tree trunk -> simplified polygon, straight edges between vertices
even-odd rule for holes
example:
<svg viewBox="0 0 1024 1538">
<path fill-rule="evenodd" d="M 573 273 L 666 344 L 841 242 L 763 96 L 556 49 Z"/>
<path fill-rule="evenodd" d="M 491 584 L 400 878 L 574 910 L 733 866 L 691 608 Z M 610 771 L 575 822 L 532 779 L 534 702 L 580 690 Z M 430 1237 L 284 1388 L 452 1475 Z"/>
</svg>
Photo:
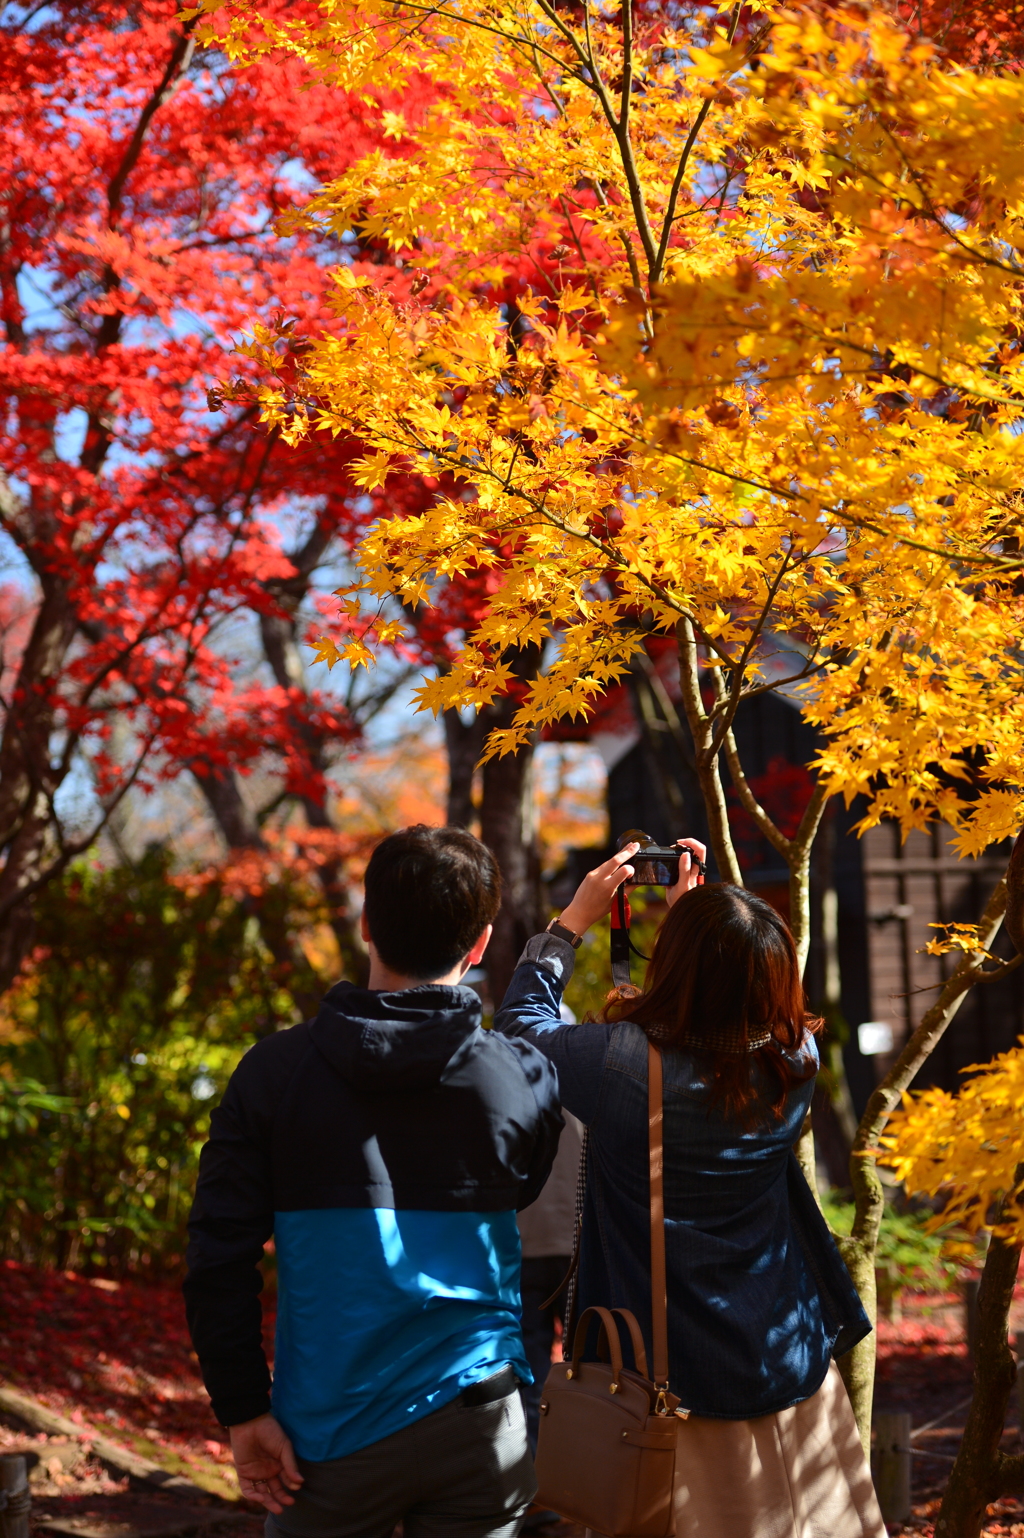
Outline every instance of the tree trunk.
<svg viewBox="0 0 1024 1538">
<path fill-rule="evenodd" d="M 1007 1243 L 993 1235 L 988 1250 L 979 1293 L 977 1345 L 973 1379 L 974 1393 L 963 1437 L 944 1496 L 936 1524 L 936 1538 L 979 1538 L 988 1503 L 1004 1494 L 1017 1493 L 1024 1482 L 1024 1455 L 1008 1456 L 999 1449 L 1008 1405 L 1017 1377 L 1016 1363 L 1008 1345 L 1008 1318 L 1022 1250 L 1021 1243 Z"/>
<path fill-rule="evenodd" d="M 870 1458 L 871 1429 L 876 1359 L 876 1339 L 873 1332 L 837 1360 L 854 1413 L 866 1458 Z M 877 1220 L 873 1237 L 861 1241 L 849 1236 L 834 1235 L 835 1241 L 872 1326 L 877 1324 L 877 1286 L 875 1266 L 877 1239 L 884 1203 L 880 1181 L 872 1167 L 872 1174 L 879 1190 Z"/>
<path fill-rule="evenodd" d="M 819 840 L 819 878 L 821 885 L 821 934 L 823 954 L 822 990 L 826 1035 L 823 1044 L 823 1059 L 828 1075 L 828 1089 L 837 1122 L 846 1144 L 844 1166 L 848 1159 L 857 1128 L 857 1120 L 846 1074 L 843 1047 L 849 1035 L 849 1028 L 842 1011 L 842 982 L 839 961 L 839 905 L 834 872 L 836 835 L 834 807 L 830 805 L 823 818 Z M 845 1183 L 845 1168 L 839 1184 Z"/>
<path fill-rule="evenodd" d="M 795 1154 L 805 1179 L 820 1210 L 821 1206 L 820 1194 L 817 1185 L 815 1146 L 811 1110 L 807 1111 L 800 1135 L 794 1147 Z"/>
<path fill-rule="evenodd" d="M 25 903 L 9 913 L 0 926 L 0 994 L 6 991 L 16 979 L 23 963 L 32 947 L 36 928 L 35 919 L 31 906 Z"/>
<path fill-rule="evenodd" d="M 490 759 L 483 769 L 483 790 L 481 806 L 481 839 L 495 855 L 503 880 L 502 904 L 484 960 L 490 995 L 496 1008 L 500 1004 L 526 941 L 543 927 L 539 855 L 534 824 L 533 793 L 533 746 L 501 758 Z"/>
<path fill-rule="evenodd" d="M 56 486 L 36 478 L 27 503 L 14 492 L 7 474 L 0 471 L 0 514 L 33 568 L 41 587 L 41 600 L 13 687 L 0 741 L 0 850 L 6 855 L 0 878 L 0 992 L 12 983 L 32 941 L 31 903 L 40 888 L 64 870 L 72 857 L 89 846 L 80 839 L 65 843 L 55 807 L 55 795 L 71 771 L 78 730 L 67 730 L 60 750 L 53 752 L 59 684 L 66 675 L 68 654 L 81 622 L 80 595 L 87 594 L 104 541 L 96 539 L 97 529 L 87 521 L 79 527 L 64 550 L 67 534 L 55 514 Z M 171 31 L 172 47 L 163 75 L 143 107 L 106 188 L 108 228 L 117 228 L 125 183 L 139 161 L 152 120 L 188 68 L 194 51 L 193 19 L 180 31 Z M 32 392 L 17 407 L 23 431 L 29 426 L 23 413 L 29 400 L 32 435 L 45 434 L 48 444 L 41 461 L 56 458 L 57 397 Z M 98 478 L 113 440 L 104 412 L 93 406 L 79 465 L 84 477 Z M 108 264 L 101 283 L 108 298 L 104 316 L 90 338 L 98 356 L 119 339 L 124 313 L 110 298 L 120 281 Z M 26 351 L 27 337 L 17 300 L 4 325 L 8 343 Z M 87 701 L 100 676 L 90 682 L 78 681 L 76 699 L 64 698 L 62 708 Z M 66 559 L 73 555 L 77 563 L 73 578 L 62 574 Z M 75 494 L 78 508 L 85 508 L 90 493 L 81 489 Z"/>
<path fill-rule="evenodd" d="M 316 864 L 317 876 L 327 907 L 328 919 L 338 945 L 345 976 L 362 988 L 367 985 L 369 976 L 369 955 L 359 933 L 358 921 L 353 909 L 347 884 L 344 878 L 344 865 L 340 857 L 332 857 Z M 321 806 L 309 820 L 311 827 L 333 828 L 326 808 Z"/>
<path fill-rule="evenodd" d="M 985 956 L 1001 926 L 1007 902 L 1007 880 L 1003 879 L 991 896 L 979 925 L 979 951 L 963 954 L 935 1004 L 926 1012 L 892 1068 L 872 1095 L 856 1133 L 850 1160 L 850 1174 L 856 1208 L 852 1235 L 834 1237 L 873 1325 L 877 1315 L 875 1257 L 885 1198 L 874 1161 L 889 1116 L 956 1014 L 967 993 L 983 972 Z M 810 935 L 809 880 L 810 851 L 828 798 L 821 785 L 817 786 L 795 837 L 788 840 L 753 795 L 740 762 L 731 726 L 718 732 L 700 694 L 698 641 L 693 624 L 685 618 L 677 626 L 682 695 L 695 750 L 695 763 L 709 819 L 711 841 L 722 878 L 742 884 L 729 827 L 718 761 L 720 750 L 724 752 L 740 803 L 788 864 L 790 876 L 791 925 L 801 965 L 806 961 Z M 869 1450 L 876 1348 L 873 1333 L 839 1360 L 866 1454 Z M 811 1189 L 817 1197 L 813 1137 L 809 1116 L 795 1150 Z M 1024 845 L 1018 841 L 1008 874 L 1017 897 L 1014 915 L 1024 915 Z M 718 707 L 727 704 L 720 668 L 711 675 Z M 724 725 L 729 719 L 727 710 L 719 711 Z M 1024 918 L 1017 919 L 1024 936 Z"/>
<path fill-rule="evenodd" d="M 821 1063 L 814 1108 L 818 1156 L 826 1165 L 832 1186 L 841 1189 L 847 1186 L 849 1159 L 857 1128 L 857 1119 L 846 1074 L 843 1047 L 849 1036 L 849 1028 L 842 1011 L 842 983 L 839 962 L 839 906 L 834 871 L 836 835 L 834 805 L 830 803 L 823 816 L 817 840 L 817 879 L 820 887 L 821 1013 L 825 1022 L 824 1030 L 818 1039 Z"/>
<path fill-rule="evenodd" d="M 535 824 L 533 784 L 534 745 L 532 741 L 517 752 L 488 760 L 483 766 L 480 817 L 480 837 L 496 857 L 503 881 L 502 904 L 484 960 L 492 1003 L 499 1007 L 525 942 L 543 927 L 540 863 Z M 510 726 L 519 706 L 523 686 L 537 676 L 540 663 L 540 647 L 530 646 L 505 655 L 513 670 L 514 687 L 484 714 L 483 729 L 488 732 Z"/>
<path fill-rule="evenodd" d="M 228 848 L 233 851 L 247 850 L 266 851 L 267 847 L 256 817 L 242 797 L 234 770 L 210 765 L 204 773 L 192 762 L 193 773 Z M 310 1018 L 319 1006 L 320 990 L 312 986 L 303 986 L 299 979 L 311 980 L 311 971 L 300 948 L 290 933 L 282 914 L 269 912 L 271 906 L 253 894 L 244 899 L 245 906 L 259 924 L 261 936 L 272 956 L 282 984 L 291 995 L 300 1016 Z"/>
<path fill-rule="evenodd" d="M 308 691 L 308 679 L 301 652 L 298 615 L 317 566 L 331 542 L 332 531 L 327 524 L 316 523 L 302 546 L 289 555 L 295 570 L 293 576 L 267 584 L 267 591 L 279 607 L 260 617 L 260 632 L 265 656 L 279 686 L 297 700 L 291 713 L 294 745 L 303 752 L 309 771 L 309 779 L 316 790 L 301 797 L 309 828 L 336 831 L 328 806 L 326 774 L 329 740 L 310 719 L 301 703 Z M 328 919 L 337 941 L 345 974 L 358 985 L 365 986 L 369 973 L 369 958 L 358 932 L 340 857 L 332 857 L 316 863 L 316 875 L 327 905 Z"/>
<path fill-rule="evenodd" d="M 1018 953 L 1024 953 L 1024 833 L 1016 839 L 1007 870 L 1007 906 L 1005 920 L 1007 931 Z"/>
<path fill-rule="evenodd" d="M 790 926 L 796 948 L 802 977 L 806 968 L 811 939 L 810 884 L 811 853 L 822 815 L 829 798 L 826 785 L 822 782 L 816 785 L 802 817 L 797 833 L 791 841 L 787 861 L 789 868 L 789 888 Z"/>
<path fill-rule="evenodd" d="M 234 770 L 212 765 L 202 765 L 194 761 L 191 766 L 197 784 L 229 849 L 233 851 L 246 849 L 265 850 L 266 846 L 256 817 L 242 796 Z"/>
<path fill-rule="evenodd" d="M 471 829 L 475 814 L 473 799 L 473 784 L 476 767 L 482 753 L 487 730 L 487 720 L 479 710 L 469 723 L 465 723 L 457 710 L 449 709 L 443 715 L 449 772 L 449 785 L 446 822 L 448 826 Z"/>
<path fill-rule="evenodd" d="M 31 906 L 33 896 L 48 875 L 62 869 L 53 799 L 66 775 L 65 758 L 55 759 L 51 750 L 55 721 L 54 696 L 76 630 L 76 617 L 63 583 L 44 571 L 40 578 L 44 594 L 12 688 L 0 743 L 0 848 L 6 853 L 0 877 L 0 992 L 6 989 L 15 978 L 31 944 L 33 929 Z"/>
</svg>

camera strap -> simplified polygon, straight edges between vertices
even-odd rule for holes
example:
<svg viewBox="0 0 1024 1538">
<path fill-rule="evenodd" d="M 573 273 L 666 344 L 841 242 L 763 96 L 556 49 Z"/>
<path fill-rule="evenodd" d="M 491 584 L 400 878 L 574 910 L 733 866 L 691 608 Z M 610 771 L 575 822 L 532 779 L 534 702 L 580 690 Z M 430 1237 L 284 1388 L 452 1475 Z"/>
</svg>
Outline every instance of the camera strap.
<svg viewBox="0 0 1024 1538">
<path fill-rule="evenodd" d="M 630 937 L 631 909 L 623 884 L 617 889 L 610 916 L 610 954 L 612 979 L 615 988 L 631 985 L 630 966 L 630 952 L 645 961 L 650 959 L 636 948 Z"/>
<path fill-rule="evenodd" d="M 631 910 L 624 883 L 617 888 L 610 915 L 610 953 L 612 980 L 616 988 L 631 985 L 630 966 L 630 952 L 646 962 L 650 959 L 635 946 L 630 938 Z M 704 862 L 692 855 L 698 870 L 697 885 L 704 885 L 707 867 Z"/>
</svg>

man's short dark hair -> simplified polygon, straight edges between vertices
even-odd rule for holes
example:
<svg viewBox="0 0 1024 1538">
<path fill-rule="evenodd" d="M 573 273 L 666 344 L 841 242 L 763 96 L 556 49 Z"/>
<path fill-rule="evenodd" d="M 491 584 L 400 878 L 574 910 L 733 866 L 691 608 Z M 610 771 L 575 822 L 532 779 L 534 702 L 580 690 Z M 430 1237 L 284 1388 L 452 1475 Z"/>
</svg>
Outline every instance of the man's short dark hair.
<svg viewBox="0 0 1024 1538">
<path fill-rule="evenodd" d="M 420 824 L 387 836 L 374 850 L 365 874 L 365 912 L 369 935 L 383 964 L 398 975 L 428 981 L 452 970 L 471 949 L 486 926 L 494 920 L 501 904 L 501 879 L 494 857 L 485 845 L 465 831 L 446 827 L 434 828 Z"/>
</svg>

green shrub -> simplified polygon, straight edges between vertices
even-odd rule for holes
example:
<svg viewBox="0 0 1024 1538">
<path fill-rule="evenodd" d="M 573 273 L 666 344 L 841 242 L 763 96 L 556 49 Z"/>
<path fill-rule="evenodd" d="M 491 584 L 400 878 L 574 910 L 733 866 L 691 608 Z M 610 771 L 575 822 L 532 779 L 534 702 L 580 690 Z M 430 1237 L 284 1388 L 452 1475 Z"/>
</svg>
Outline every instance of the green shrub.
<svg viewBox="0 0 1024 1538">
<path fill-rule="evenodd" d="M 899 1213 L 888 1205 L 883 1215 L 875 1264 L 884 1282 L 883 1290 L 895 1294 L 905 1290 L 943 1291 L 954 1285 L 960 1268 L 958 1258 L 948 1255 L 949 1237 L 945 1232 L 928 1232 L 927 1226 L 933 1215 L 928 1211 Z M 854 1213 L 854 1203 L 836 1200 L 831 1193 L 823 1193 L 822 1204 L 826 1218 L 835 1232 L 846 1235 L 851 1231 Z"/>
<path fill-rule="evenodd" d="M 0 1254 L 58 1268 L 175 1269 L 180 1263 L 198 1156 L 210 1114 L 241 1054 L 259 1037 L 295 1020 L 294 980 L 268 952 L 250 905 L 209 878 L 186 884 L 172 877 L 168 854 L 155 847 L 134 866 L 103 870 L 82 864 L 45 892 L 37 908 L 37 947 L 26 973 L 0 1004 Z M 287 893 L 270 896 L 286 907 Z"/>
</svg>

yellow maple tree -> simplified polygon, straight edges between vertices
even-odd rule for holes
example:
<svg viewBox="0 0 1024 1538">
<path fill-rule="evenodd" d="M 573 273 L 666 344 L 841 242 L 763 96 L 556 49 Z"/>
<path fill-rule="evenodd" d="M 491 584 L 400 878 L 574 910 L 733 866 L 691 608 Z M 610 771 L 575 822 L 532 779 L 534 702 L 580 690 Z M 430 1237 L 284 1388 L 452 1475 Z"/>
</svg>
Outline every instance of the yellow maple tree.
<svg viewBox="0 0 1024 1538">
<path fill-rule="evenodd" d="M 919 826 L 936 812 L 960 824 L 962 852 L 974 853 L 1019 825 L 1020 660 L 1011 639 L 1019 628 L 1020 436 L 1019 264 L 1023 83 L 940 66 L 925 43 L 911 44 L 885 14 L 758 11 L 759 27 L 737 38 L 738 9 L 697 44 L 693 23 L 625 28 L 621 9 L 590 5 L 568 21 L 553 3 L 328 6 L 316 18 L 272 23 L 251 6 L 208 3 L 229 53 L 288 47 L 341 89 L 381 96 L 427 75 L 435 92 L 415 121 L 387 112 L 400 153 L 372 152 L 314 198 L 303 217 L 386 241 L 420 271 L 444 278 L 424 304 L 395 299 L 354 266 L 338 266 L 335 301 L 343 325 L 276 384 L 277 337 L 259 329 L 251 348 L 267 368 L 263 415 L 288 435 L 357 430 L 366 444 L 362 484 L 378 488 L 392 469 L 453 478 L 458 489 L 415 517 L 382 519 L 360 547 L 366 590 L 422 603 L 440 578 L 488 564 L 502 580 L 456 666 L 420 690 L 426 707 L 487 704 L 507 683 L 506 648 L 558 634 L 558 650 L 490 752 L 513 751 L 536 726 L 586 710 L 641 646 L 644 631 L 691 621 L 731 697 L 758 687 L 764 622 L 804 640 L 816 689 L 806 708 L 832 738 L 821 765 L 833 788 L 868 793 L 872 812 Z M 546 248 L 562 252 L 557 282 L 539 264 L 537 287 L 514 301 L 526 340 L 513 340 L 507 311 L 488 290 Z M 954 778 L 982 735 L 989 790 L 959 796 Z M 322 657 L 369 660 L 365 644 L 323 639 Z"/>
<path fill-rule="evenodd" d="M 300 217 L 389 246 L 416 275 L 400 298 L 376 281 L 370 261 L 339 262 L 333 287 L 337 326 L 296 356 L 285 334 L 258 326 L 244 349 L 263 366 L 262 419 L 293 441 L 311 432 L 356 433 L 365 445 L 361 484 L 386 488 L 389 473 L 432 477 L 442 488 L 425 511 L 382 518 L 360 543 L 361 580 L 345 598 L 349 631 L 369 604 L 427 604 L 440 581 L 485 568 L 496 577 L 488 606 L 450 668 L 418 691 L 424 708 L 486 706 L 508 686 L 514 649 L 545 642 L 545 664 L 489 753 L 512 752 L 542 724 L 589 712 L 597 695 L 629 668 L 653 630 L 677 635 L 683 698 L 720 872 L 740 880 L 718 767 L 724 754 L 741 802 L 790 866 L 793 930 L 807 952 L 810 845 L 829 794 L 866 797 L 865 824 L 896 817 L 905 830 L 944 817 L 967 855 L 1017 831 L 1024 808 L 1020 462 L 1022 211 L 1024 204 L 1024 79 L 952 67 L 880 9 L 783 6 L 764 0 L 716 15 L 696 7 L 537 0 L 336 1 L 268 18 L 255 0 L 204 0 L 205 37 L 240 62 L 281 49 L 385 117 L 395 154 L 376 149 L 315 196 Z M 813 799 L 796 834 L 785 837 L 750 792 L 731 729 L 743 701 L 779 683 L 779 648 L 793 661 L 785 682 L 824 737 Z M 998 891 L 952 979 L 869 1107 L 861 1142 L 875 1147 L 891 1109 L 979 971 L 1002 916 Z M 857 1165 L 858 1218 L 845 1252 L 870 1305 L 882 1191 L 865 1159 Z M 370 639 L 323 637 L 324 660 L 371 661 Z M 850 1380 L 863 1426 L 871 1396 L 867 1346 Z"/>
</svg>

